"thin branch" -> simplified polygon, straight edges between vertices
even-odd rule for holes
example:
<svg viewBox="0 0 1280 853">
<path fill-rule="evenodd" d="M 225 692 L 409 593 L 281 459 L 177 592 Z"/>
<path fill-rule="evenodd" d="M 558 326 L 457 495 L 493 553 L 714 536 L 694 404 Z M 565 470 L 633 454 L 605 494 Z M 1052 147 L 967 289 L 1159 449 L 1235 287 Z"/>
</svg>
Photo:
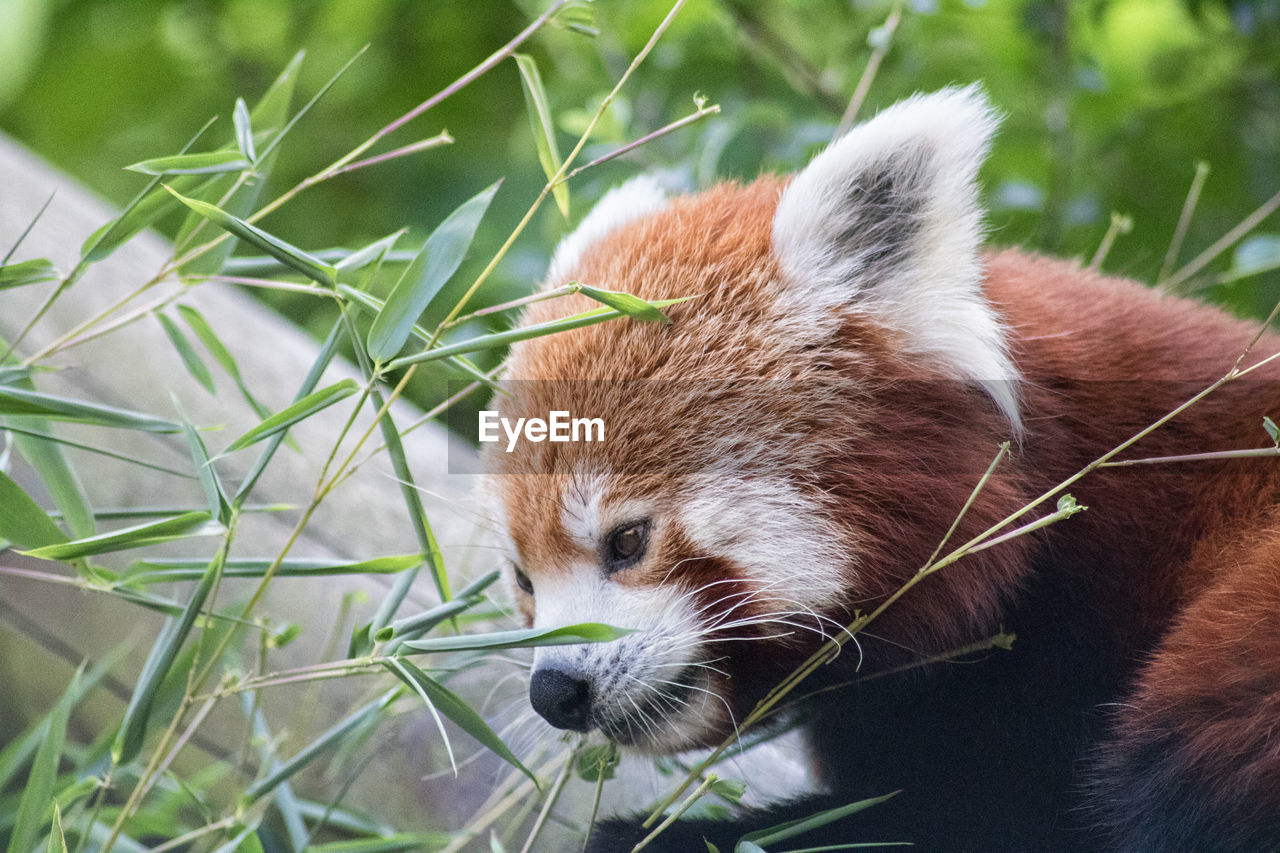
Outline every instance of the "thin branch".
<svg viewBox="0 0 1280 853">
<path fill-rule="evenodd" d="M 893 38 L 902 16 L 902 0 L 896 0 L 884 23 L 872 32 L 869 38 L 874 38 L 876 43 L 852 96 L 842 116 L 835 135 L 836 139 L 842 136 L 852 127 L 881 65 L 891 46 Z"/>
<path fill-rule="evenodd" d="M 1186 235 L 1192 215 L 1196 207 L 1204 184 L 1210 171 L 1209 163 L 1200 160 L 1196 165 L 1195 175 L 1185 200 L 1169 247 L 1157 278 L 1157 286 L 1162 286 L 1172 271 Z"/>
</svg>

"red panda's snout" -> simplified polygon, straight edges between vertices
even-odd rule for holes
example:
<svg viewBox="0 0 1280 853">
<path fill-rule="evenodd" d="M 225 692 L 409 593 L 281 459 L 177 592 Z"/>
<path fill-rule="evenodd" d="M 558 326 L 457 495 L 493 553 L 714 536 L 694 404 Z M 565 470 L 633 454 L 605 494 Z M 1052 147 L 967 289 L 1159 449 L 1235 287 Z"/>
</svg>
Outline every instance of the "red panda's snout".
<svg viewBox="0 0 1280 853">
<path fill-rule="evenodd" d="M 517 604 L 527 624 L 542 629 L 595 621 L 629 631 L 613 642 L 540 647 L 535 654 L 529 693 L 532 708 L 554 727 L 576 731 L 597 731 L 615 742 L 646 752 L 667 753 L 714 744 L 730 733 L 772 684 L 827 634 L 835 622 L 822 614 L 848 583 L 813 500 L 778 477 L 717 470 L 666 478 L 662 497 L 640 493 L 634 483 L 582 470 L 575 476 L 538 475 L 494 477 L 490 488 L 505 498 L 496 519 L 507 532 L 510 571 Z"/>
<path fill-rule="evenodd" d="M 597 730 L 614 741 L 649 751 L 666 752 L 694 747 L 718 736 L 726 721 L 725 697 L 730 686 L 716 679 L 715 664 L 706 659 L 710 631 L 694 597 L 678 585 L 640 585 L 609 579 L 597 566 L 581 565 L 566 573 L 539 573 L 540 580 L 534 582 L 535 610 L 533 626 L 548 628 L 583 622 L 604 622 L 633 632 L 611 642 L 538 648 L 528 692 L 533 709 L 554 727 L 578 731 Z"/>
</svg>

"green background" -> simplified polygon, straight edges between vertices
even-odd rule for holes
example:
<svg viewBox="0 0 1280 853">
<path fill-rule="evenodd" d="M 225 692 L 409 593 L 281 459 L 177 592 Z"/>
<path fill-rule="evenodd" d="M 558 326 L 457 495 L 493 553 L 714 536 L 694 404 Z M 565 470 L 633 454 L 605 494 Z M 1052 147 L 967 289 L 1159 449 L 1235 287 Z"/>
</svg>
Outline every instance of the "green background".
<svg viewBox="0 0 1280 853">
<path fill-rule="evenodd" d="M 1109 271 L 1152 281 L 1161 265 L 1198 160 L 1212 167 L 1180 257 L 1187 262 L 1280 189 L 1280 2 L 917 0 L 902 5 L 903 18 L 861 116 L 911 93 L 980 80 L 1007 116 L 983 176 L 992 242 L 1090 259 L 1116 211 L 1133 217 L 1133 232 L 1120 236 L 1103 266 Z M 272 175 L 266 198 L 316 171 L 472 67 L 522 29 L 544 4 L 530 0 L 288 2 L 284 0 L 62 0 L 0 0 L 0 127 L 121 205 L 146 182 L 124 165 L 177 151 L 210 116 L 220 116 L 208 140 L 228 141 L 235 96 L 254 101 L 298 49 L 308 51 L 295 106 L 367 43 L 369 49 L 295 131 Z M 586 160 L 687 115 L 699 92 L 724 112 L 574 179 L 574 221 L 609 186 L 642 169 L 663 169 L 692 187 L 796 167 L 829 139 L 893 5 L 879 0 L 692 0 L 634 79 L 584 152 Z M 543 183 L 515 63 L 510 61 L 395 134 L 382 150 L 449 130 L 456 144 L 355 172 L 309 190 L 263 223 L 276 234 L 307 249 L 359 246 L 407 225 L 414 245 L 454 207 L 499 177 L 507 179 L 451 292 L 461 293 L 520 217 Z M 592 5 L 597 36 L 548 28 L 524 48 L 538 60 L 566 152 L 592 110 L 670 7 L 668 2 L 600 0 Z M 1280 260 L 1280 217 L 1271 216 L 1237 252 L 1228 252 L 1187 287 L 1246 315 L 1263 316 L 1280 296 L 1280 272 L 1223 283 L 1223 273 Z M 535 283 L 566 223 L 548 203 L 487 284 L 480 301 L 495 302 L 523 294 Z M 331 321 L 303 296 L 275 300 L 275 305 L 318 332 Z M 415 388 L 421 399 L 440 393 L 442 375 Z M 160 224 L 172 232 L 181 222 L 177 216 Z"/>
</svg>

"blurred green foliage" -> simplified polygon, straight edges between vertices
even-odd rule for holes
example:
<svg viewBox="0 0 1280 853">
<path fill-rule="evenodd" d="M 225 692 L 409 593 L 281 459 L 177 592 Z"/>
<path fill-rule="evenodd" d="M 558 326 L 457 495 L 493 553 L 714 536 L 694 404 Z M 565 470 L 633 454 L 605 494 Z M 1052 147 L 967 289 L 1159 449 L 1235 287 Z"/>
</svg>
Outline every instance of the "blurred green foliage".
<svg viewBox="0 0 1280 853">
<path fill-rule="evenodd" d="M 981 80 L 1007 117 L 984 175 L 993 241 L 1090 259 L 1116 211 L 1132 216 L 1133 230 L 1119 238 L 1103 265 L 1107 270 L 1153 281 L 1162 263 L 1198 160 L 1212 167 L 1180 257 L 1187 262 L 1280 189 L 1280 0 L 910 0 L 860 116 L 919 90 Z M 175 151 L 213 114 L 217 144 L 230 138 L 233 99 L 256 98 L 296 50 L 308 51 L 298 96 L 306 98 L 366 43 L 370 49 L 299 127 L 276 167 L 265 200 L 328 164 L 379 128 L 456 79 L 523 28 L 546 0 L 342 0 L 0 0 L 0 126 L 117 203 L 124 203 L 145 180 L 122 166 Z M 661 169 L 689 187 L 796 167 L 831 137 L 895 3 L 887 0 L 692 0 L 583 152 L 586 160 L 686 115 L 700 92 L 724 111 L 585 174 L 572 184 L 574 220 L 608 187 L 640 169 Z M 392 148 L 448 130 L 457 144 L 367 168 L 312 188 L 263 223 L 284 238 L 309 249 L 361 245 L 408 224 L 412 245 L 458 204 L 500 176 L 507 178 L 466 265 L 449 287 L 460 294 L 517 221 L 543 183 L 515 62 L 508 62 L 388 139 Z M 565 150 L 671 4 L 666 0 L 596 0 L 593 37 L 568 29 L 547 29 L 525 48 L 538 61 Z M 1280 217 L 1270 216 L 1236 256 L 1229 251 L 1190 285 L 1241 314 L 1263 315 L 1280 296 L 1280 271 L 1222 282 L 1223 274 L 1244 264 L 1265 267 L 1278 259 Z M 497 302 L 528 292 L 567 225 L 549 203 L 486 285 L 480 302 Z M 327 326 L 313 302 L 298 296 L 275 304 L 304 324 Z"/>
</svg>

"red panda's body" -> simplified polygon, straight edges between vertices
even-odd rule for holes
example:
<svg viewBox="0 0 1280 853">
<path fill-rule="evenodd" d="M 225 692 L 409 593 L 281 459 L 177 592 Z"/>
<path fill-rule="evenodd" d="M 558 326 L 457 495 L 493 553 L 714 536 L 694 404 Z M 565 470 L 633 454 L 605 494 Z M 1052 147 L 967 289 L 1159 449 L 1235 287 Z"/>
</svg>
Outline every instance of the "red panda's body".
<svg viewBox="0 0 1280 853">
<path fill-rule="evenodd" d="M 539 651 L 530 696 L 549 721 L 660 752 L 714 744 L 826 636 L 889 596 L 928 561 L 1006 437 L 1015 443 L 950 538 L 952 547 L 983 532 L 1222 377 L 1253 338 L 1257 328 L 1201 306 L 1059 262 L 1015 252 L 980 255 L 972 178 L 993 125 L 982 98 L 969 89 L 912 100 L 854 131 L 791 182 L 770 178 L 668 201 L 632 188 L 626 211 L 589 220 L 554 262 L 550 286 L 571 279 L 652 299 L 697 296 L 669 309 L 671 326 L 617 321 L 517 345 L 509 363 L 514 392 L 502 410 L 527 415 L 559 408 L 606 419 L 605 443 L 533 444 L 490 455 L 491 485 L 517 568 L 519 609 L 538 626 L 595 620 L 638 630 L 613 644 Z M 826 794 L 728 822 L 678 822 L 647 849 L 698 850 L 704 837 L 728 851 L 743 832 L 896 789 L 895 799 L 799 841 L 915 841 L 925 849 L 1020 850 L 1069 849 L 1186 850 L 1280 849 L 1280 459 L 1254 458 L 1104 468 L 1070 486 L 1087 513 L 967 556 L 914 587 L 799 693 L 938 656 L 1006 630 L 1018 636 L 1012 648 L 829 690 L 798 706 Z M 1124 459 L 1263 447 L 1262 416 L 1280 414 L 1280 361 L 1225 385 L 1134 445 Z M 592 849 L 626 849 L 644 834 L 624 820 L 602 825 Z M 578 298 L 532 305 L 523 322 L 539 322 L 590 307 Z M 1262 338 L 1246 365 L 1280 349 L 1275 337 Z"/>
</svg>

